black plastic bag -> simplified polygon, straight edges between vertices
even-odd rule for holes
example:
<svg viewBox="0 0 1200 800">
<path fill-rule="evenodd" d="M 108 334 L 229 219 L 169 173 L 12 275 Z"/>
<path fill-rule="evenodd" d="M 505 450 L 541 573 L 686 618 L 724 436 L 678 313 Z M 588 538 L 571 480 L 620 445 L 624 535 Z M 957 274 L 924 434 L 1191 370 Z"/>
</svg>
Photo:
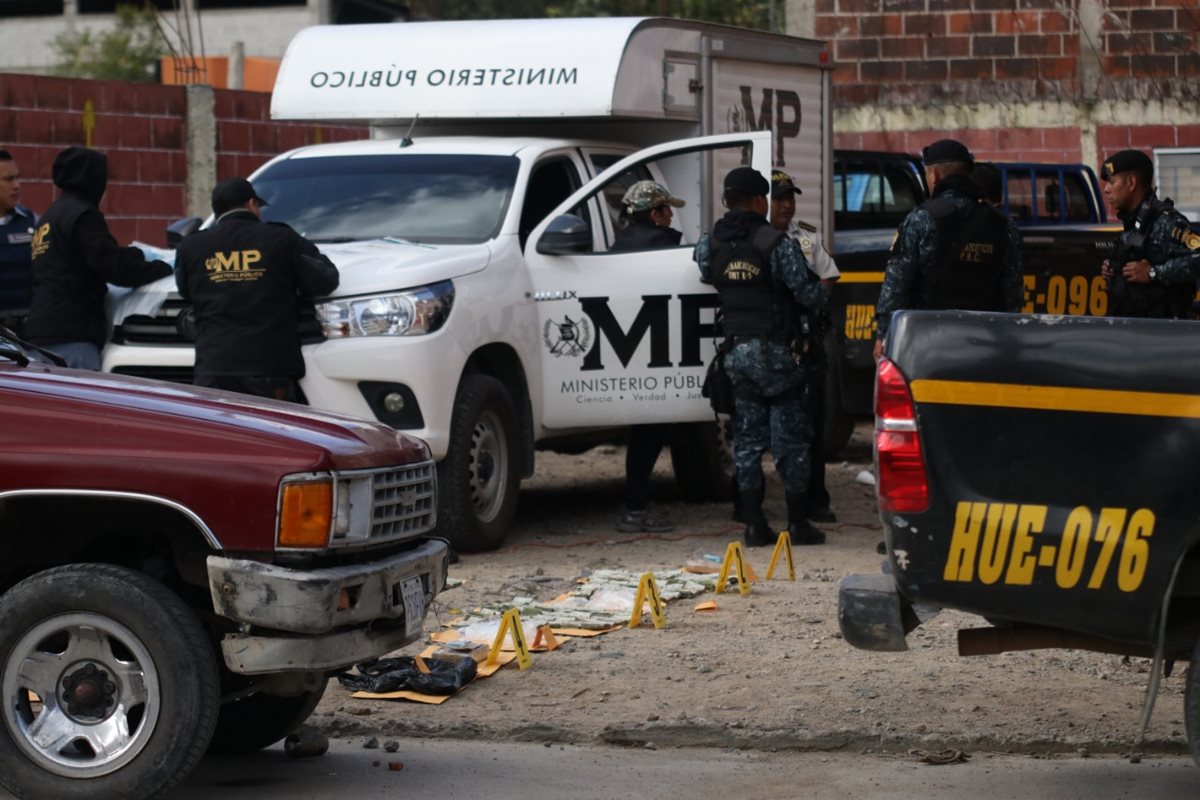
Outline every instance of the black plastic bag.
<svg viewBox="0 0 1200 800">
<path fill-rule="evenodd" d="M 706 376 L 701 389 L 701 395 L 709 399 L 710 405 L 716 414 L 732 415 L 734 408 L 734 388 L 732 382 L 724 368 L 723 363 L 726 348 L 723 343 L 715 354 L 707 369 Z"/>
<path fill-rule="evenodd" d="M 427 658 L 423 660 L 429 669 L 428 673 L 420 672 L 413 657 L 399 657 L 365 662 L 356 666 L 358 674 L 344 673 L 337 676 L 340 684 L 349 690 L 379 693 L 407 690 L 433 695 L 447 695 L 455 693 L 476 678 L 476 662 L 470 658 L 448 660 Z"/>
</svg>

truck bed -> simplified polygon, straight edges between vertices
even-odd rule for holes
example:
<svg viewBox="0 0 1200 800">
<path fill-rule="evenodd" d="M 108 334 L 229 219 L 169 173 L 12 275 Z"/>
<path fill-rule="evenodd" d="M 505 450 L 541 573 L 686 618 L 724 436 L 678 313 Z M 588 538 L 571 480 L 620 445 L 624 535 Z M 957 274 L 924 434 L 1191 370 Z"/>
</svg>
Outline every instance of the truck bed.
<svg viewBox="0 0 1200 800">
<path fill-rule="evenodd" d="M 1076 631 L 1123 642 L 1153 643 L 1164 597 L 1175 578 L 1178 597 L 1168 621 L 1181 647 L 1193 643 L 1197 609 L 1194 565 L 1200 545 L 1199 500 L 1192 481 L 1200 468 L 1200 323 L 961 312 L 905 312 L 896 317 L 887 357 L 899 368 L 911 390 L 929 494 L 928 509 L 919 513 L 881 512 L 897 587 L 908 600 L 950 606 L 998 619 Z"/>
</svg>

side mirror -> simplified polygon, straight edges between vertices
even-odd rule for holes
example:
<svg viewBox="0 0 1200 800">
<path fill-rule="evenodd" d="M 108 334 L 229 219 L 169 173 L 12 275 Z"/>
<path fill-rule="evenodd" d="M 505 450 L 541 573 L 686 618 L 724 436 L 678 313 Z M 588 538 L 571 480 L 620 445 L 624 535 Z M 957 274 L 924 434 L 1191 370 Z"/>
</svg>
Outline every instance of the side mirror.
<svg viewBox="0 0 1200 800">
<path fill-rule="evenodd" d="M 577 215 L 565 214 L 552 219 L 535 246 L 538 253 L 550 255 L 562 255 L 592 252 L 592 236 L 589 225 Z"/>
<path fill-rule="evenodd" d="M 201 217 L 191 217 L 178 220 L 170 225 L 166 229 L 166 238 L 167 246 L 172 249 L 177 248 L 183 238 L 196 231 L 200 226 L 203 220 Z"/>
</svg>

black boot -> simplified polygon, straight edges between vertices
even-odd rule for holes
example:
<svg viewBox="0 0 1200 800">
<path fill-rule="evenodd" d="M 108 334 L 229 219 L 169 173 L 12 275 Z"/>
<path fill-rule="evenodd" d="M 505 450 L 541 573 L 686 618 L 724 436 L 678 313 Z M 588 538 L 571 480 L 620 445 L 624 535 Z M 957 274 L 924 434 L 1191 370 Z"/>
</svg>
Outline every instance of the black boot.
<svg viewBox="0 0 1200 800">
<path fill-rule="evenodd" d="M 823 544 L 826 538 L 824 532 L 812 525 L 807 519 L 805 498 L 803 494 L 796 494 L 788 493 L 787 497 L 789 537 L 792 545 L 816 545 Z"/>
<path fill-rule="evenodd" d="M 739 493 L 741 509 L 744 515 L 746 525 L 743 536 L 745 547 L 757 547 L 773 545 L 775 540 L 770 527 L 762 510 L 764 491 L 763 486 L 756 489 L 741 489 Z"/>
</svg>

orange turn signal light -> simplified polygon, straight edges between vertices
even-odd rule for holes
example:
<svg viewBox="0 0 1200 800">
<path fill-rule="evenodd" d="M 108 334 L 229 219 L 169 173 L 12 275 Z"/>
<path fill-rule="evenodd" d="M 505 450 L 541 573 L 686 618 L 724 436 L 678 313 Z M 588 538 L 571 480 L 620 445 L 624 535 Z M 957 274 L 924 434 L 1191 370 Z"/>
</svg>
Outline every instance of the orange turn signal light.
<svg viewBox="0 0 1200 800">
<path fill-rule="evenodd" d="M 278 544 L 282 547 L 307 548 L 323 548 L 328 547 L 333 514 L 333 487 L 331 481 L 287 484 L 284 488 L 279 526 Z"/>
</svg>

